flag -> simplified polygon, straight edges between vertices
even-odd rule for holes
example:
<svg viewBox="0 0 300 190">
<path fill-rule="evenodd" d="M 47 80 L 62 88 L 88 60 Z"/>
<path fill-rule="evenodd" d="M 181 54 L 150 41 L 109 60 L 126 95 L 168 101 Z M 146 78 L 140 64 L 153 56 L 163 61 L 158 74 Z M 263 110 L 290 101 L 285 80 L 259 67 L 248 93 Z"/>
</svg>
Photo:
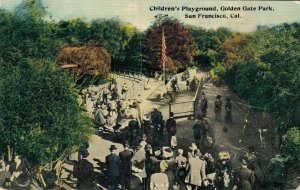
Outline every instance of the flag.
<svg viewBox="0 0 300 190">
<path fill-rule="evenodd" d="M 164 31 L 162 31 L 162 59 L 163 69 L 165 69 L 165 62 L 167 61 L 166 48 L 166 44 L 165 40 Z"/>
</svg>

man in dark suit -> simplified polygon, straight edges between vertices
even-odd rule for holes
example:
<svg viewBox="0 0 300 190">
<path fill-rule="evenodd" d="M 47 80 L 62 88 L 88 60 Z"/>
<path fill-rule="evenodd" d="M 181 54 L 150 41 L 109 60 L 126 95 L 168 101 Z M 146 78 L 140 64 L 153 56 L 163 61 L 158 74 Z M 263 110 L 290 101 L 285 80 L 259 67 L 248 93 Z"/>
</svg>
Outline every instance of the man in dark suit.
<svg viewBox="0 0 300 190">
<path fill-rule="evenodd" d="M 202 91 L 201 106 L 201 112 L 204 117 L 206 117 L 207 113 L 208 103 L 207 99 L 204 93 Z"/>
<path fill-rule="evenodd" d="M 130 189 L 130 182 L 132 166 L 131 160 L 133 156 L 133 152 L 128 149 L 129 147 L 128 143 L 125 143 L 124 145 L 124 149 L 123 151 L 119 153 L 120 161 L 121 161 L 120 164 L 121 184 L 121 186 L 123 190 L 127 190 Z"/>
<path fill-rule="evenodd" d="M 173 112 L 170 112 L 170 117 L 171 118 L 167 119 L 166 123 L 166 127 L 168 136 L 168 143 L 170 147 L 172 147 L 171 142 L 172 135 L 173 136 L 177 135 L 176 134 L 176 120 L 173 118 L 174 114 Z"/>
<path fill-rule="evenodd" d="M 154 126 L 156 126 L 162 123 L 163 118 L 162 114 L 158 109 L 156 105 L 151 113 L 151 121 Z"/>
<path fill-rule="evenodd" d="M 135 148 L 138 146 L 138 143 L 140 131 L 140 126 L 138 121 L 136 120 L 138 119 L 134 119 L 130 120 L 128 124 L 129 130 L 129 143 L 130 147 Z"/>
<path fill-rule="evenodd" d="M 120 174 L 120 158 L 116 153 L 117 148 L 116 147 L 115 145 L 111 145 L 110 149 L 111 155 L 110 153 L 107 157 L 106 155 L 106 163 L 107 173 L 109 180 L 109 185 L 110 185 L 109 189 L 114 190 L 118 189 L 118 182 Z"/>
</svg>

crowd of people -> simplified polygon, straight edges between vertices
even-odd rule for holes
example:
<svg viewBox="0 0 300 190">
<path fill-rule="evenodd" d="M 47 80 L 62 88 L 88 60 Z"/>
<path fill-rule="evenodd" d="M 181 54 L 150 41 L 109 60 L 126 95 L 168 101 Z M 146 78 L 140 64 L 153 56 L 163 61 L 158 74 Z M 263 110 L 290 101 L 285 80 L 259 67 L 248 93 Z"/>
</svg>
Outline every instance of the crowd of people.
<svg viewBox="0 0 300 190">
<path fill-rule="evenodd" d="M 113 134 L 123 129 L 123 138 L 119 143 L 123 143 L 123 149 L 119 151 L 115 144 L 112 144 L 109 149 L 111 153 L 105 157 L 105 175 L 109 185 L 108 189 L 117 190 L 115 189 L 154 190 L 229 190 L 233 189 L 248 190 L 256 190 L 265 189 L 265 185 L 266 177 L 258 165 L 256 155 L 250 153 L 238 157 L 240 167 L 237 171 L 233 167 L 232 159 L 229 152 L 223 151 L 216 153 L 214 148 L 215 146 L 215 139 L 213 129 L 210 121 L 207 117 L 208 102 L 204 92 L 202 92 L 199 104 L 200 113 L 196 117 L 192 129 L 194 140 L 187 149 L 183 149 L 177 142 L 177 123 L 173 112 L 169 112 L 169 118 L 165 120 L 161 111 L 155 105 L 150 114 L 143 114 L 143 101 L 141 95 L 137 94 L 136 98 L 128 99 L 127 94 L 129 87 L 125 81 L 120 88 L 115 80 L 108 85 L 101 88 L 90 88 L 85 91 L 80 93 L 82 100 L 82 104 L 87 110 L 94 122 L 96 129 L 108 133 Z M 93 189 L 95 186 L 95 176 L 94 167 L 92 163 L 88 161 L 89 151 L 88 153 L 89 143 L 87 142 L 78 149 L 78 161 L 74 164 L 73 175 L 77 180 L 77 189 Z M 225 122 L 232 123 L 232 105 L 230 97 L 226 97 L 226 101 L 224 107 L 220 95 L 217 95 L 214 104 L 215 120 L 220 122 L 222 109 L 225 111 Z M 274 185 L 279 187 L 283 184 L 282 180 L 283 176 L 283 161 L 278 154 L 270 162 L 268 168 L 274 181 Z M 8 170 L 1 158 L 0 163 L 0 173 Z M 172 83 L 172 87 L 176 92 L 178 83 L 177 78 Z M 192 83 L 200 82 L 195 78 L 193 78 Z M 9 181 L 16 181 L 13 177 L 14 173 Z"/>
<path fill-rule="evenodd" d="M 170 112 L 168 120 L 164 120 L 161 111 L 155 106 L 149 115 L 143 115 L 142 110 L 142 100 L 140 95 L 132 100 L 129 99 L 125 100 L 123 95 L 126 91 L 125 82 L 120 93 L 118 93 L 117 84 L 112 82 L 109 86 L 102 89 L 102 93 L 97 93 L 89 90 L 85 98 L 90 97 L 93 103 L 93 110 L 92 115 L 97 128 L 113 133 L 123 128 L 127 128 L 127 134 L 124 133 L 123 146 L 123 150 L 119 150 L 114 143 L 109 149 L 111 153 L 107 155 L 105 160 L 107 181 L 109 182 L 109 189 L 124 189 L 177 190 L 216 189 L 224 190 L 237 189 L 251 190 L 254 189 L 263 189 L 263 179 L 261 171 L 256 166 L 253 157 L 246 155 L 241 156 L 238 160 L 240 161 L 240 169 L 234 170 L 229 152 L 223 151 L 216 154 L 214 150 L 215 139 L 213 130 L 207 115 L 208 102 L 204 93 L 201 94 L 200 105 L 201 113 L 197 115 L 196 120 L 192 128 L 193 131 L 194 141 L 186 151 L 178 147 L 176 134 L 177 132 L 176 120 L 174 118 L 174 113 Z M 216 98 L 214 108 L 216 120 L 220 120 L 222 109 L 225 111 L 225 120 L 228 124 L 232 122 L 232 104 L 229 96 L 226 98 L 226 102 L 223 109 L 220 94 Z M 78 183 L 79 187 L 87 187 L 91 181 L 85 181 L 89 177 L 85 177 Z M 124 119 L 128 121 L 122 123 Z"/>
</svg>

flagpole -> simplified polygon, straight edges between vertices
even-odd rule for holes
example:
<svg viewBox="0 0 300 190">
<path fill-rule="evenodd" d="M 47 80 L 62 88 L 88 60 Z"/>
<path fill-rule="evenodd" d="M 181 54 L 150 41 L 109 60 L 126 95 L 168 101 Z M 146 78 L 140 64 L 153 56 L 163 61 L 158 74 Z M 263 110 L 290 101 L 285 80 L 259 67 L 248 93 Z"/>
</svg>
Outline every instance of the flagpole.
<svg viewBox="0 0 300 190">
<path fill-rule="evenodd" d="M 166 82 L 165 68 L 165 60 L 167 59 L 163 58 L 163 56 L 164 56 L 166 55 L 162 55 L 162 60 L 163 70 L 163 84 L 166 85 L 165 80 Z M 162 28 L 162 49 L 163 47 L 164 45 L 165 47 L 165 39 L 163 25 Z"/>
</svg>

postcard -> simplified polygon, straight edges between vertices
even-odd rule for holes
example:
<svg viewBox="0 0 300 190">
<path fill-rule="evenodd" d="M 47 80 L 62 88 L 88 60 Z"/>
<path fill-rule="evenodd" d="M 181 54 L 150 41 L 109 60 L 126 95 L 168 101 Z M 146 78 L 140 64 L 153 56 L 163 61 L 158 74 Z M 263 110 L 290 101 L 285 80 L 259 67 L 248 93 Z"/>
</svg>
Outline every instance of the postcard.
<svg viewBox="0 0 300 190">
<path fill-rule="evenodd" d="M 300 147 L 300 96 L 300 1 L 231 1 L 187 0 L 10 0 L 0 0 L 0 189 L 78 189 L 187 190 L 198 189 L 219 190 L 245 189 L 250 190 L 273 189 L 299 189 Z"/>
</svg>

